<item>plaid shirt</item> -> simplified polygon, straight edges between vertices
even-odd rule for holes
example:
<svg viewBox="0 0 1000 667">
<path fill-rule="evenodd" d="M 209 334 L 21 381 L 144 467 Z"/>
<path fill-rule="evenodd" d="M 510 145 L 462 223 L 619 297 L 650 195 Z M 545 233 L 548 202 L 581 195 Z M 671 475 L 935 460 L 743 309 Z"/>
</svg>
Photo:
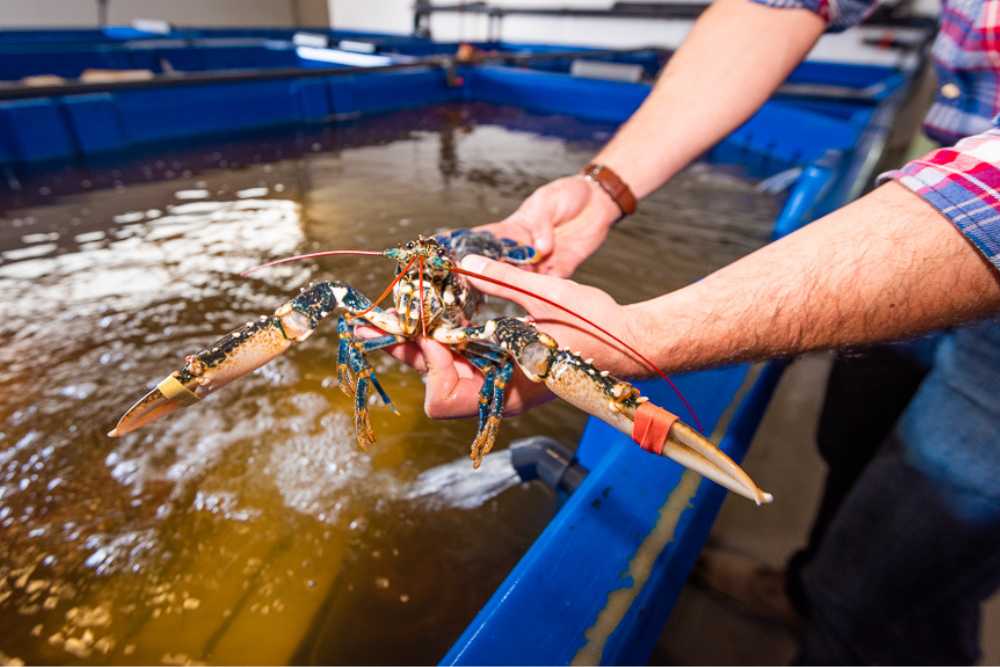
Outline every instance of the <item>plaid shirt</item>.
<svg viewBox="0 0 1000 667">
<path fill-rule="evenodd" d="M 881 175 L 879 181 L 894 179 L 926 200 L 945 216 L 1000 270 L 1000 129 L 996 129 L 1000 107 L 1000 0 L 943 0 L 940 29 L 931 51 L 938 79 L 938 92 L 925 120 L 924 129 L 931 138 L 943 143 L 959 142 L 952 148 L 939 149 L 896 170 Z M 752 0 L 776 8 L 806 8 L 826 19 L 830 30 L 841 30 L 861 22 L 876 6 L 877 0 Z"/>
</svg>

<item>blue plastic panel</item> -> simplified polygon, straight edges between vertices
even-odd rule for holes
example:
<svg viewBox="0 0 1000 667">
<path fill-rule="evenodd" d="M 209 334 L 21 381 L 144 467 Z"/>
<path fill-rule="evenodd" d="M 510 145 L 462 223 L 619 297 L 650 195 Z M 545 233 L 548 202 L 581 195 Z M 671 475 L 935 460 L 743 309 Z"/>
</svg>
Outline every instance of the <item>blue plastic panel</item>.
<svg viewBox="0 0 1000 667">
<path fill-rule="evenodd" d="M 291 92 L 293 81 L 261 81 L 248 84 L 232 84 L 121 91 L 115 94 L 126 136 L 132 142 L 145 142 L 205 134 L 230 132 L 245 129 L 292 123 L 300 120 L 297 100 Z"/>
<path fill-rule="evenodd" d="M 62 113 L 58 105 L 51 98 L 20 100 L 0 105 L 0 132 L 5 138 L 4 143 L 8 148 L 7 152 L 17 161 L 29 162 L 71 157 L 77 153 Z"/>
<path fill-rule="evenodd" d="M 762 176 L 819 159 L 830 150 L 849 151 L 856 142 L 863 128 L 852 119 L 846 120 L 810 112 L 787 102 L 771 101 L 710 152 L 710 158 L 718 162 L 744 165 L 751 174 Z M 602 121 L 621 122 L 628 118 L 645 98 L 651 87 L 647 84 L 614 82 L 575 78 L 565 74 L 491 66 L 463 70 L 466 98 L 521 106 L 542 112 L 561 113 Z"/>
<path fill-rule="evenodd" d="M 564 74 L 491 66 L 463 70 L 467 98 L 502 104 L 512 104 L 543 112 L 562 113 L 599 121 L 621 122 L 634 112 L 645 98 L 649 91 L 648 85 L 575 78 Z"/>
<path fill-rule="evenodd" d="M 328 79 L 332 92 L 334 111 L 339 116 L 345 117 L 437 103 L 457 99 L 461 93 L 460 89 L 448 87 L 443 71 L 436 69 L 427 70 L 375 73 L 352 76 L 332 77 Z"/>
<path fill-rule="evenodd" d="M 92 94 L 68 96 L 61 100 L 75 144 L 83 154 L 89 154 L 119 150 L 128 145 L 119 116 L 118 108 L 112 95 L 107 93 Z"/>
<path fill-rule="evenodd" d="M 334 110 L 330 85 L 326 81 L 314 79 L 305 79 L 291 83 L 291 93 L 298 103 L 300 118 L 305 122 L 324 122 L 334 115 Z"/>
</svg>

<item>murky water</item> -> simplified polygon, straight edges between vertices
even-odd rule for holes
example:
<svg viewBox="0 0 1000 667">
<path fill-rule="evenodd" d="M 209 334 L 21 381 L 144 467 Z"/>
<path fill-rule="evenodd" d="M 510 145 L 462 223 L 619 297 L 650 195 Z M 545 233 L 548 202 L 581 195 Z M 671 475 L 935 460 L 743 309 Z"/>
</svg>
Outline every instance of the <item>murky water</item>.
<svg viewBox="0 0 1000 667">
<path fill-rule="evenodd" d="M 613 128 L 497 107 L 451 106 L 392 114 L 307 132 L 261 135 L 240 141 L 164 147 L 145 155 L 82 167 L 6 173 L 0 204 L 0 656 L 35 663 L 425 663 L 439 658 L 550 518 L 555 500 L 541 488 L 520 486 L 474 509 L 455 508 L 408 491 L 423 472 L 463 456 L 474 433 L 470 421 L 432 422 L 423 416 L 421 378 L 382 356 L 378 369 L 402 416 L 372 407 L 378 445 L 369 455 L 355 449 L 349 402 L 334 385 L 335 332 L 328 326 L 285 356 L 204 402 L 118 441 L 104 435 L 126 406 L 188 354 L 257 314 L 269 312 L 310 279 L 337 278 L 376 294 L 391 276 L 391 265 L 377 258 L 345 258 L 286 266 L 243 280 L 238 272 L 276 256 L 327 248 L 382 248 L 442 227 L 469 226 L 499 219 L 536 186 L 583 165 Z M 729 172 L 695 166 L 648 202 L 578 274 L 629 302 L 681 286 L 763 243 L 778 205 Z M 539 432 L 574 443 L 586 418 L 566 405 L 555 403 L 505 423 L 499 444 Z"/>
</svg>

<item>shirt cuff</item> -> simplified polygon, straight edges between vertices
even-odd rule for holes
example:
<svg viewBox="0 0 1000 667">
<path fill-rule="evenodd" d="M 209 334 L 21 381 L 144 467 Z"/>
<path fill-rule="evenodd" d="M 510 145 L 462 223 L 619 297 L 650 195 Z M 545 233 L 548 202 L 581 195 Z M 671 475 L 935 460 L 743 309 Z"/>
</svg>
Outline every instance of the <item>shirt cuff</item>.
<svg viewBox="0 0 1000 667">
<path fill-rule="evenodd" d="M 749 0 L 755 3 L 778 9 L 807 9 L 819 15 L 827 24 L 827 32 L 839 32 L 862 22 L 877 7 L 877 0 Z"/>
<path fill-rule="evenodd" d="M 924 199 L 950 221 L 986 258 L 995 267 L 1000 271 L 1000 130 L 993 130 L 961 140 L 955 147 L 938 149 L 921 158 L 910 162 L 900 169 L 880 174 L 878 183 L 894 180 Z"/>
</svg>

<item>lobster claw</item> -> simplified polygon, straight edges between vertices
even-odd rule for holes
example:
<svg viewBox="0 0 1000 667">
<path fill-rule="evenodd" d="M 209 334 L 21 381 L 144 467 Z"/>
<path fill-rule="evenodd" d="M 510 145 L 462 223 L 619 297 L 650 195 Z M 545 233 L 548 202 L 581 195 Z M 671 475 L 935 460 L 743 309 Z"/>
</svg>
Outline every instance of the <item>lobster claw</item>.
<svg viewBox="0 0 1000 667">
<path fill-rule="evenodd" d="M 197 402 L 200 398 L 196 392 L 197 388 L 196 380 L 192 380 L 193 388 L 181 381 L 182 372 L 178 371 L 168 376 L 153 389 L 133 404 L 120 419 L 114 428 L 107 434 L 111 437 L 120 437 L 173 412 L 180 408 Z"/>
<path fill-rule="evenodd" d="M 283 353 L 294 343 L 305 339 L 312 333 L 313 327 L 309 319 L 286 304 L 273 315 L 261 317 L 228 334 L 203 351 L 186 357 L 184 367 L 168 376 L 128 409 L 108 435 L 118 437 L 131 432 L 183 407 L 194 403 L 226 384 L 253 371 Z"/>
</svg>

